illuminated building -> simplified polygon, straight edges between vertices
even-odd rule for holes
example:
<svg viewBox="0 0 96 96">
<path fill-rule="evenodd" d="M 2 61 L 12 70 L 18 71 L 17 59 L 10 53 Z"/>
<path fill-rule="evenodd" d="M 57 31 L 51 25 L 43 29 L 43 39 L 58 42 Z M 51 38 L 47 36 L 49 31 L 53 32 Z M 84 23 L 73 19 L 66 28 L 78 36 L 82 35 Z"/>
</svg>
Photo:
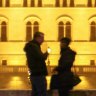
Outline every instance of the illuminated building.
<svg viewBox="0 0 96 96">
<path fill-rule="evenodd" d="M 42 46 L 44 52 L 48 46 L 52 49 L 50 56 L 50 65 L 56 65 L 58 61 L 59 53 L 59 41 L 62 36 L 64 36 L 68 37 L 72 39 L 71 47 L 77 52 L 76 60 L 75 60 L 74 64 L 79 65 L 94 65 L 96 61 L 96 11 L 96 0 L 0 0 L 0 65 L 10 65 L 15 66 L 26 65 L 26 59 L 25 54 L 23 50 L 23 48 L 26 42 L 32 39 L 34 32 L 39 30 L 45 33 L 45 41 L 43 45 Z"/>
</svg>

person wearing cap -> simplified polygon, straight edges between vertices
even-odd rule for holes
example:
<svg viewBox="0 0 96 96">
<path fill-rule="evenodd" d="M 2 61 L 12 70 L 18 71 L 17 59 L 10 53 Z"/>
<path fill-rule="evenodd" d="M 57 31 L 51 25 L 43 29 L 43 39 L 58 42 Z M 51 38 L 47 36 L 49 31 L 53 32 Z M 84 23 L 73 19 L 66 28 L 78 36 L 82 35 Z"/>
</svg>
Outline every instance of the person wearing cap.
<svg viewBox="0 0 96 96">
<path fill-rule="evenodd" d="M 60 57 L 58 62 L 58 66 L 53 70 L 56 71 L 57 71 L 58 75 L 58 86 L 59 84 L 58 88 L 59 96 L 69 96 L 69 94 L 70 90 L 74 87 L 72 86 L 71 86 L 70 82 L 72 81 L 70 81 L 73 76 L 73 72 L 71 72 L 71 69 L 73 65 L 73 63 L 75 59 L 76 52 L 72 50 L 69 46 L 71 42 L 71 39 L 67 38 L 68 37 L 63 37 L 60 41 Z"/>
<path fill-rule="evenodd" d="M 43 42 L 44 40 L 44 33 L 40 32 L 35 32 L 34 37 L 33 35 L 33 40 L 30 41 L 25 44 L 24 50 L 26 54 L 28 66 L 30 73 L 30 79 L 32 87 L 32 95 L 30 96 L 46 96 L 47 87 L 46 76 L 48 74 L 46 65 L 45 61 L 47 58 L 48 54 L 47 50 L 45 53 L 42 53 L 40 46 Z"/>
</svg>

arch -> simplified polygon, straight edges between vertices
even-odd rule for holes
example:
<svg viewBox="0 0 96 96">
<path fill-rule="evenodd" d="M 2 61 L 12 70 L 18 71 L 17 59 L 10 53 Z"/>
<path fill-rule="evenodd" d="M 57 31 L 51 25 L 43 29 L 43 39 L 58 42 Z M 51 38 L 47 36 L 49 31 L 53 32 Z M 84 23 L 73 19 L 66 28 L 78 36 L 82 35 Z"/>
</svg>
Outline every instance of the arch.
<svg viewBox="0 0 96 96">
<path fill-rule="evenodd" d="M 25 23 L 26 22 L 30 20 L 30 21 L 34 19 L 34 20 L 39 21 L 42 19 L 40 18 L 36 15 L 30 15 L 24 18 Z"/>
<path fill-rule="evenodd" d="M 96 24 L 93 20 L 90 25 L 93 26 Z"/>
<path fill-rule="evenodd" d="M 60 16 L 56 18 L 56 20 L 65 19 L 70 20 L 68 21 L 72 21 L 74 19 L 68 15 L 64 14 L 65 15 L 60 15 Z"/>
<path fill-rule="evenodd" d="M 6 24 L 9 19 L 4 15 L 0 14 L 0 18 L 1 20 L 6 22 Z M 0 22 L 1 22 L 1 21 L 0 20 Z"/>
<path fill-rule="evenodd" d="M 7 41 L 7 25 L 5 21 L 4 20 L 1 24 L 1 41 L 3 42 Z"/>
<path fill-rule="evenodd" d="M 63 36 L 64 38 L 64 24 L 61 20 L 58 25 L 58 42 Z"/>
<path fill-rule="evenodd" d="M 39 26 L 40 18 L 34 15 L 30 15 L 32 16 L 27 16 L 24 20 L 26 27 L 26 39 L 27 41 L 31 40 L 35 32 L 39 30 Z"/>
<path fill-rule="evenodd" d="M 30 21 L 29 20 L 26 24 L 26 41 L 30 41 L 32 38 L 32 25 Z"/>
<path fill-rule="evenodd" d="M 96 14 L 95 14 L 91 16 L 90 16 L 88 20 L 91 21 L 96 19 Z"/>
</svg>

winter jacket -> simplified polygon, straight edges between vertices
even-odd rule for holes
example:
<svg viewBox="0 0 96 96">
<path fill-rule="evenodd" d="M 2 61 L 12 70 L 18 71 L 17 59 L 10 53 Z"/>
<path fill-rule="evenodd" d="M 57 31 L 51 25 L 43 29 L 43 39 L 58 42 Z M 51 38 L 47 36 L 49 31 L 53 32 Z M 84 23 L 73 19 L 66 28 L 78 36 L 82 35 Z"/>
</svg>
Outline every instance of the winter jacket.
<svg viewBox="0 0 96 96">
<path fill-rule="evenodd" d="M 46 52 L 47 53 L 42 53 L 39 43 L 35 40 L 31 40 L 33 41 L 29 41 L 28 44 L 27 42 L 24 48 L 24 50 L 26 54 L 28 65 L 30 71 L 32 76 L 45 75 L 47 75 L 47 69 L 45 61 L 47 59 L 48 53 Z"/>
</svg>

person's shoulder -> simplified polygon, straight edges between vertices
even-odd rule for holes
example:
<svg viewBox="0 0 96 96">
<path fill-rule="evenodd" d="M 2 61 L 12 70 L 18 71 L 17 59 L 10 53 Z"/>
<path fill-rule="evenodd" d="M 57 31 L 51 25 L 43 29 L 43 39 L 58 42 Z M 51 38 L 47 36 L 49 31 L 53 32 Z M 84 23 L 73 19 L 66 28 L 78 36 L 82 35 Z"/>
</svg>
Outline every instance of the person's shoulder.
<svg viewBox="0 0 96 96">
<path fill-rule="evenodd" d="M 32 45 L 31 41 L 30 41 L 26 43 L 25 46 L 30 47 Z"/>
<path fill-rule="evenodd" d="M 37 50 L 38 48 L 37 44 L 33 43 L 35 42 L 30 41 L 26 43 L 24 49 L 25 53 L 26 52 L 30 50 Z"/>
<path fill-rule="evenodd" d="M 30 41 L 25 44 L 24 51 L 30 50 L 29 49 L 33 46 L 34 46 L 36 45 L 31 42 L 33 41 Z"/>
<path fill-rule="evenodd" d="M 75 56 L 76 55 L 76 51 L 72 50 L 72 52 Z"/>
<path fill-rule="evenodd" d="M 74 49 L 69 49 L 71 53 L 73 53 L 75 56 L 77 54 L 76 51 L 72 50 Z"/>
<path fill-rule="evenodd" d="M 32 41 L 29 41 L 27 44 L 27 46 L 34 48 L 37 47 L 37 44 Z"/>
<path fill-rule="evenodd" d="M 31 41 L 28 43 L 29 47 L 33 50 L 34 48 L 35 50 L 39 48 L 37 44 L 35 43 L 37 42 Z"/>
<path fill-rule="evenodd" d="M 24 51 L 26 52 L 30 46 L 28 45 L 30 45 L 29 42 L 27 42 L 24 47 Z"/>
</svg>

